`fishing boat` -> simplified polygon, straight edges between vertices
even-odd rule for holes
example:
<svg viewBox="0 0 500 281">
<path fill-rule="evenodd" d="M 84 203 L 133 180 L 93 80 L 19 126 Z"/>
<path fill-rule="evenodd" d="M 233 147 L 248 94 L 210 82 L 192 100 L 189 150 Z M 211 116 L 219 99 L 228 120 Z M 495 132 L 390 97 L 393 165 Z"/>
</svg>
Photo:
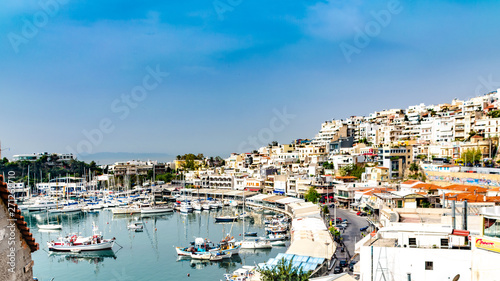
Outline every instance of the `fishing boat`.
<svg viewBox="0 0 500 281">
<path fill-rule="evenodd" d="M 207 239 L 200 238 L 196 238 L 194 242 L 191 243 L 191 246 L 182 248 L 183 247 L 176 247 L 176 251 L 178 256 L 191 256 L 192 253 L 196 253 L 200 254 L 207 253 L 215 253 L 220 252 L 224 254 L 231 253 L 231 255 L 239 255 L 240 245 L 235 245 L 234 241 L 234 237 L 227 236 L 219 242 L 221 244 L 216 245 Z"/>
<path fill-rule="evenodd" d="M 59 237 L 58 241 L 53 241 L 47 242 L 47 244 L 49 251 L 64 251 L 68 252 L 83 251 L 87 251 L 110 250 L 113 246 L 116 238 L 108 239 L 103 239 L 102 233 L 98 233 L 98 228 L 94 223 L 93 228 L 93 235 L 88 237 L 84 237 L 75 235 L 69 235 L 65 237 Z"/>
<path fill-rule="evenodd" d="M 215 222 L 234 222 L 238 221 L 238 216 L 220 216 L 215 218 Z"/>
<path fill-rule="evenodd" d="M 210 261 L 222 261 L 220 260 L 230 258 L 232 257 L 232 253 L 230 252 L 225 253 L 223 252 L 215 252 L 217 253 L 212 253 L 211 258 L 210 256 Z"/>
<path fill-rule="evenodd" d="M 250 280 L 255 274 L 255 267 L 253 266 L 244 266 L 241 268 L 236 270 L 231 274 L 224 274 L 224 277 L 226 281 L 243 281 Z"/>
<path fill-rule="evenodd" d="M 211 250 L 219 250 L 219 248 L 207 239 L 200 238 L 196 238 L 194 242 L 191 243 L 191 246 L 187 247 L 176 247 L 176 251 L 179 256 L 191 256 L 191 254 L 195 252 L 198 253 L 205 253 L 210 251 Z"/>
<path fill-rule="evenodd" d="M 210 259 L 212 255 L 210 252 L 203 253 L 197 252 L 193 252 L 195 253 L 191 253 L 191 255 L 190 255 L 192 259 L 203 260 L 210 260 Z"/>
</svg>

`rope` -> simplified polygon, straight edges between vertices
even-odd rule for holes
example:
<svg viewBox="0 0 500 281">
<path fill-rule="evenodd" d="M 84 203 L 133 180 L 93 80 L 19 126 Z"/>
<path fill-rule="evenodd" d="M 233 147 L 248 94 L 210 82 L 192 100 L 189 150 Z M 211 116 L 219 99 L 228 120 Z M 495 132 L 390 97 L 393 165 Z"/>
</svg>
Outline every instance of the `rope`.
<svg viewBox="0 0 500 281">
<path fill-rule="evenodd" d="M 120 249 L 124 247 L 122 246 L 115 241 L 114 245 L 115 244 L 117 245 L 121 248 Z"/>
</svg>

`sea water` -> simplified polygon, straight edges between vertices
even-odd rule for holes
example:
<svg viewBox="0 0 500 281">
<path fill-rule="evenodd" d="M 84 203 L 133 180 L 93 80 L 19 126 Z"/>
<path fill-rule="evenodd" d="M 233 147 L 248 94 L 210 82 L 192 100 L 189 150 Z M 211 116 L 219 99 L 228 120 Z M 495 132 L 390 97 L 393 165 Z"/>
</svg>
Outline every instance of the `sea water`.
<svg viewBox="0 0 500 281">
<path fill-rule="evenodd" d="M 219 262 L 197 261 L 187 258 L 178 258 L 174 247 L 186 247 L 198 237 L 207 238 L 217 244 L 228 232 L 238 240 L 242 240 L 243 224 L 245 224 L 245 232 L 256 231 L 259 236 L 265 236 L 263 214 L 254 212 L 251 218 L 232 223 L 215 223 L 215 216 L 233 214 L 236 209 L 226 207 L 217 211 L 207 211 L 184 214 L 176 212 L 159 215 L 113 215 L 110 210 L 102 210 L 95 214 L 82 213 L 50 215 L 45 212 L 24 214 L 36 242 L 40 244 L 40 249 L 31 255 L 34 262 L 34 276 L 43 281 L 48 280 L 61 281 L 98 280 L 222 280 L 225 273 L 230 273 L 244 265 L 256 265 L 274 257 L 278 254 L 286 251 L 286 247 L 275 247 L 265 250 L 240 250 L 240 255 Z M 101 252 L 61 253 L 48 252 L 47 242 L 72 233 L 78 233 L 83 236 L 91 236 L 93 222 L 105 238 L 117 238 L 112 251 Z M 48 231 L 38 230 L 37 225 L 49 223 L 62 224 L 62 231 Z M 143 221 L 144 232 L 137 232 L 127 229 L 127 225 L 136 221 Z"/>
</svg>

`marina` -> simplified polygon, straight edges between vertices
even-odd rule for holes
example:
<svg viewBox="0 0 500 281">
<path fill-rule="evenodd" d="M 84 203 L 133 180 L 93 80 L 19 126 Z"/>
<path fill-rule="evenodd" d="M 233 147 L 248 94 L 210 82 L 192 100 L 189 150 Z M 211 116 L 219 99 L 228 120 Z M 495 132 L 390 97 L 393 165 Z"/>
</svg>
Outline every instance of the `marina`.
<svg viewBox="0 0 500 281">
<path fill-rule="evenodd" d="M 241 240 L 243 236 L 243 222 L 215 223 L 215 218 L 233 207 L 225 207 L 209 211 L 196 211 L 188 213 L 174 212 L 142 215 L 138 213 L 128 214 L 113 214 L 112 208 L 105 208 L 96 213 L 61 213 L 33 212 L 25 213 L 26 220 L 35 238 L 40 244 L 40 251 L 33 253 L 34 264 L 34 276 L 41 280 L 66 280 L 71 273 L 71 280 L 145 280 L 158 280 L 162 279 L 177 280 L 184 278 L 189 274 L 194 280 L 218 280 L 223 279 L 224 274 L 230 274 L 245 265 L 254 265 L 265 262 L 280 253 L 284 253 L 288 247 L 282 246 L 265 249 L 241 249 L 238 254 L 229 254 L 199 255 L 194 258 L 177 255 L 175 247 L 189 244 L 198 237 L 203 237 L 218 243 L 225 235 L 230 234 L 237 240 Z M 105 238 L 114 238 L 112 249 L 103 251 L 86 251 L 79 249 L 62 252 L 49 251 L 47 242 L 57 241 L 59 237 L 72 233 L 79 236 L 86 237 L 92 234 L 94 223 Z M 264 215 L 260 213 L 254 213 L 245 219 L 246 227 L 250 227 L 261 236 L 265 235 Z M 62 226 L 62 230 L 48 230 L 38 229 L 37 224 L 47 224 L 48 220 L 52 223 L 56 222 Z M 142 226 L 141 232 L 133 231 Z M 104 270 L 104 268 L 114 268 L 111 270 Z"/>
</svg>

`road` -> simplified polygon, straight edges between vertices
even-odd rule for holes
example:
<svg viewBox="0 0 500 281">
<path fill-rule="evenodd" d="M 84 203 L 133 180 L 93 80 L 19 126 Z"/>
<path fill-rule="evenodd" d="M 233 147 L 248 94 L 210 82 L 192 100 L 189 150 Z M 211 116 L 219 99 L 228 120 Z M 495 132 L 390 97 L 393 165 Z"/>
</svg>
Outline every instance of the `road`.
<svg viewBox="0 0 500 281">
<path fill-rule="evenodd" d="M 361 239 L 361 235 L 360 228 L 364 227 L 369 225 L 365 217 L 358 216 L 353 212 L 349 210 L 337 208 L 336 216 L 349 221 L 348 226 L 345 230 L 341 230 L 341 236 L 346 247 L 345 252 L 340 251 L 341 245 L 336 253 L 337 259 L 349 259 L 350 256 L 354 256 L 355 243 Z M 330 208 L 329 211 L 332 218 L 334 217 L 334 208 Z M 359 261 L 359 256 L 353 260 Z"/>
</svg>

